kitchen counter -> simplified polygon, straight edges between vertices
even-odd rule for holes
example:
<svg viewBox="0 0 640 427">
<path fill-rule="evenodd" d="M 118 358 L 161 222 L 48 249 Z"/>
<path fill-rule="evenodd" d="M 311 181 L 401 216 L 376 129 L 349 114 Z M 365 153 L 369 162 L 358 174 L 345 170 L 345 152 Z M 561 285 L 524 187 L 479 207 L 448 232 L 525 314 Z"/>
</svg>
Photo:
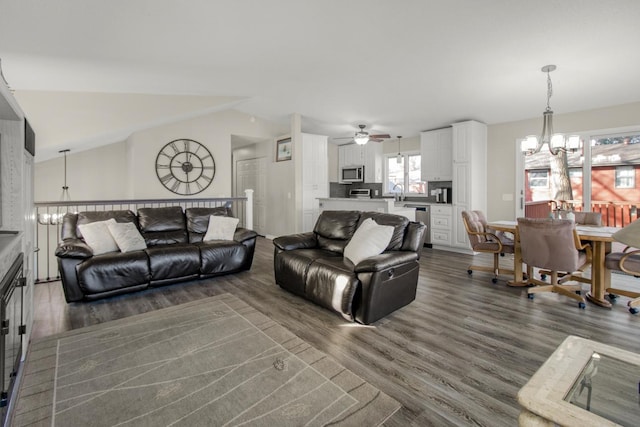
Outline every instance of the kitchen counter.
<svg viewBox="0 0 640 427">
<path fill-rule="evenodd" d="M 389 213 L 405 216 L 412 221 L 415 221 L 415 208 L 404 208 L 404 202 L 400 205 L 396 205 L 394 198 L 318 198 L 319 202 L 320 210 L 350 210 L 369 211 Z"/>
</svg>

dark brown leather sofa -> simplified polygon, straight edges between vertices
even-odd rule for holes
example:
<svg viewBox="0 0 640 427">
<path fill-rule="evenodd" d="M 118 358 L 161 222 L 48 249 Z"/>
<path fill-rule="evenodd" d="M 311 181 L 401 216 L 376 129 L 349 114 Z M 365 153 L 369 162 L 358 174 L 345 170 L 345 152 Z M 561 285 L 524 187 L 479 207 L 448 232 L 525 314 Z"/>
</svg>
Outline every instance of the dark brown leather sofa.
<svg viewBox="0 0 640 427">
<path fill-rule="evenodd" d="M 415 298 L 419 272 L 419 259 L 426 235 L 426 226 L 397 215 L 372 212 L 348 211 L 323 211 L 318 219 L 313 232 L 277 237 L 273 242 L 275 246 L 274 265 L 276 283 L 282 288 L 310 300 L 319 305 L 340 314 L 348 320 L 369 324 L 412 302 Z M 373 218 L 379 225 L 390 225 L 395 228 L 391 240 L 384 253 L 363 260 L 356 265 L 343 256 L 344 249 L 360 223 L 368 218 Z"/>
<path fill-rule="evenodd" d="M 187 208 L 184 212 L 180 206 L 138 209 L 137 215 L 128 210 L 82 212 L 65 215 L 61 232 L 62 239 L 55 251 L 65 297 L 67 302 L 96 299 L 178 282 L 232 273 L 250 269 L 252 263 L 257 235 L 254 231 L 239 227 L 235 230 L 234 241 L 220 240 L 202 241 L 207 229 L 210 215 L 231 216 L 231 210 L 225 207 L 209 208 Z M 118 222 L 134 222 L 145 241 L 147 248 L 124 253 L 112 252 L 94 256 L 92 250 L 83 240 L 78 225 L 107 220 L 113 218 Z"/>
</svg>

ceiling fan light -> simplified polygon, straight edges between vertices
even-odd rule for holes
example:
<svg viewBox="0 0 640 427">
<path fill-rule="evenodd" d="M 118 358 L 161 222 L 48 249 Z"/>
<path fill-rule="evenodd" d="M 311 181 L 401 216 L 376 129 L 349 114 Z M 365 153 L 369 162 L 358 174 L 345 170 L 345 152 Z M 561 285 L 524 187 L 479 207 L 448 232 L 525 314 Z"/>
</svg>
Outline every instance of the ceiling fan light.
<svg viewBox="0 0 640 427">
<path fill-rule="evenodd" d="M 359 145 L 363 145 L 367 143 L 369 139 L 368 136 L 364 135 L 358 135 L 354 137 L 354 141 Z"/>
</svg>

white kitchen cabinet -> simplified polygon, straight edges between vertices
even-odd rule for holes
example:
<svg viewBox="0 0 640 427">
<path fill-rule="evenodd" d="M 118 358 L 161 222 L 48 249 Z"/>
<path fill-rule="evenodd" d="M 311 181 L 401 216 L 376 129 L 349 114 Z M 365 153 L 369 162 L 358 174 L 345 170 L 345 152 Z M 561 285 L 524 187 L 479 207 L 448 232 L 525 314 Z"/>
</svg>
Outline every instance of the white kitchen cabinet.
<svg viewBox="0 0 640 427">
<path fill-rule="evenodd" d="M 364 158 L 362 149 L 360 145 L 354 144 L 348 144 L 346 145 L 339 146 L 339 166 L 341 167 L 345 166 L 362 165 L 364 164 Z"/>
<path fill-rule="evenodd" d="M 462 210 L 480 210 L 487 214 L 487 128 L 485 124 L 472 120 L 453 124 L 453 176 L 452 180 L 453 208 L 452 247 L 461 249 L 469 250 L 470 246 L 462 218 Z"/>
<path fill-rule="evenodd" d="M 382 144 L 375 142 L 369 142 L 364 145 L 350 144 L 339 146 L 338 160 L 339 168 L 345 166 L 364 165 L 365 169 L 365 176 L 364 178 L 366 183 L 382 183 L 383 166 L 382 153 Z"/>
<path fill-rule="evenodd" d="M 431 242 L 434 248 L 438 249 L 441 246 L 445 246 L 441 249 L 446 249 L 452 245 L 452 228 L 453 224 L 452 219 L 452 205 L 431 205 L 431 222 L 430 226 L 431 230 Z"/>
<path fill-rule="evenodd" d="M 329 196 L 328 170 L 328 136 L 307 134 L 303 133 L 302 138 L 302 224 L 303 232 L 312 231 L 320 212 L 318 198 L 324 198 Z"/>
<path fill-rule="evenodd" d="M 453 155 L 452 136 L 453 132 L 451 127 L 421 132 L 421 151 L 422 165 L 421 172 L 423 181 L 452 181 L 452 161 Z"/>
<path fill-rule="evenodd" d="M 383 181 L 382 177 L 383 171 L 382 143 L 374 142 L 368 142 L 364 147 L 365 183 L 382 183 Z"/>
</svg>

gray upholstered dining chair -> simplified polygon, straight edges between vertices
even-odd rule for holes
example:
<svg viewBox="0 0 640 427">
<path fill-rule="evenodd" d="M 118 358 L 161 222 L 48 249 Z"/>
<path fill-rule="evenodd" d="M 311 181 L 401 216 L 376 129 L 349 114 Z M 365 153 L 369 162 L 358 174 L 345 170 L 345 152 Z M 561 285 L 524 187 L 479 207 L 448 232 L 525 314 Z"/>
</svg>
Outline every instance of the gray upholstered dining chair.
<svg viewBox="0 0 640 427">
<path fill-rule="evenodd" d="M 613 252 L 606 255 L 605 262 L 606 267 L 612 270 L 617 270 L 636 277 L 640 277 L 640 220 L 637 220 L 611 235 L 614 240 L 627 246 L 620 252 Z M 631 298 L 627 304 L 629 312 L 636 315 L 640 310 L 636 307 L 640 306 L 640 292 L 636 292 L 623 289 L 619 289 L 610 287 L 605 290 L 608 293 L 609 299 L 614 300 L 619 295 L 625 296 Z"/>
<path fill-rule="evenodd" d="M 476 252 L 489 253 L 493 254 L 493 266 L 470 265 L 467 271 L 470 276 L 474 270 L 479 271 L 492 272 L 494 275 L 491 282 L 496 283 L 500 274 L 507 274 L 513 276 L 514 271 L 511 269 L 500 268 L 499 257 L 507 253 L 514 254 L 514 241 L 502 233 L 488 229 L 487 222 L 484 212 L 477 210 L 473 211 L 462 211 L 462 217 L 471 246 L 472 250 Z"/>
<path fill-rule="evenodd" d="M 581 284 L 562 284 L 558 282 L 558 274 L 571 274 L 575 272 L 591 258 L 591 250 L 590 245 L 581 243 L 573 221 L 547 218 L 517 218 L 516 236 L 522 253 L 522 260 L 527 266 L 528 283 L 533 286 L 528 289 L 528 298 L 533 299 L 535 293 L 548 292 L 553 292 L 561 294 L 578 301 L 579 308 L 585 308 L 585 299 L 580 295 L 581 289 Z M 550 277 L 550 283 L 534 278 L 534 268 L 544 269 Z"/>
<path fill-rule="evenodd" d="M 598 226 L 602 226 L 602 214 L 598 212 L 585 212 L 578 211 L 574 212 L 575 218 L 575 223 L 578 224 L 583 225 Z"/>
<path fill-rule="evenodd" d="M 591 284 L 591 279 L 583 277 L 584 272 L 591 264 L 591 257 L 587 256 L 583 265 L 582 265 L 575 271 L 570 274 L 559 274 L 559 278 L 558 283 L 561 284 L 570 281 L 578 281 Z M 577 211 L 573 212 L 575 216 L 574 220 L 577 225 L 596 226 L 602 226 L 602 214 L 598 212 L 585 212 Z M 540 271 L 540 275 L 543 280 L 548 272 L 544 271 Z"/>
</svg>

